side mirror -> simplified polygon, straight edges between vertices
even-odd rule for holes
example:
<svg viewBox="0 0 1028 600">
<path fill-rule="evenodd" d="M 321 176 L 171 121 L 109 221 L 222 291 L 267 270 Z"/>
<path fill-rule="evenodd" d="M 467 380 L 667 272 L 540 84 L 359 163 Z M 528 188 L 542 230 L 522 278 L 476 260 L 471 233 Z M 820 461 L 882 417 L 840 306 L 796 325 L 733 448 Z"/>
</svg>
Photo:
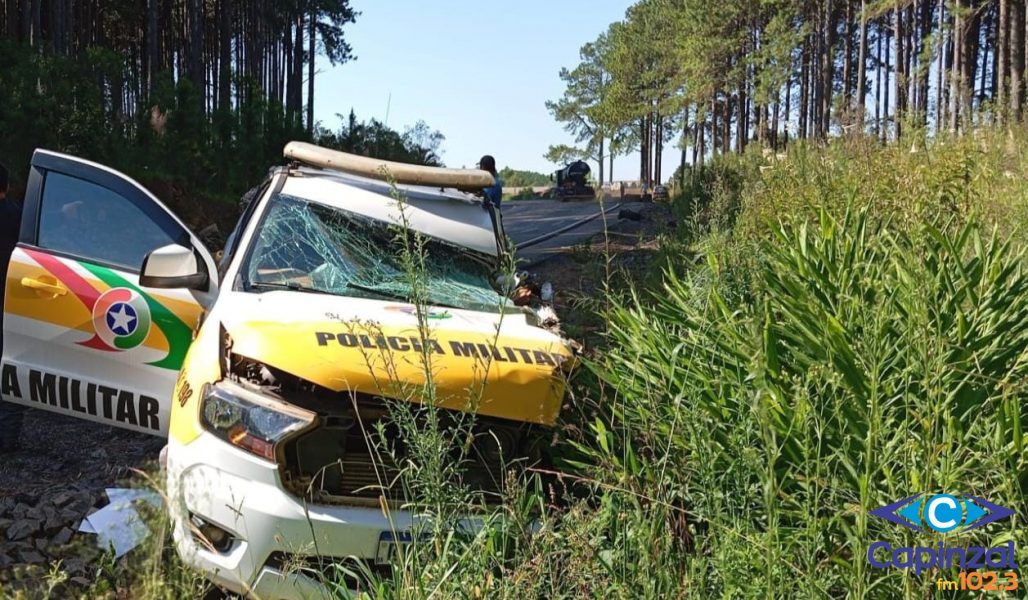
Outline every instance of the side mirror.
<svg viewBox="0 0 1028 600">
<path fill-rule="evenodd" d="M 193 250 L 176 244 L 172 244 L 152 251 L 144 258 L 139 282 L 142 287 L 173 289 L 191 289 L 206 291 L 208 287 L 209 277 Z"/>
</svg>

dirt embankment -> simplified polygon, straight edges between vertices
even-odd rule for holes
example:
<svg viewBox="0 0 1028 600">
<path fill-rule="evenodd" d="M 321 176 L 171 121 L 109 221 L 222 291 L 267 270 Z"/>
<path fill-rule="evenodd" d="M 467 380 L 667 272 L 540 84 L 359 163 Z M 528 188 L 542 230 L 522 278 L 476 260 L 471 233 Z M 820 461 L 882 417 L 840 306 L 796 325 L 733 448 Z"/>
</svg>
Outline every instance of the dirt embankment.
<svg viewBox="0 0 1028 600">
<path fill-rule="evenodd" d="M 169 182 L 162 180 L 145 180 L 140 182 L 145 186 L 170 209 L 178 215 L 186 224 L 205 244 L 212 253 L 222 248 L 225 240 L 235 225 L 239 215 L 238 202 L 221 199 L 212 199 L 182 184 Z"/>
<path fill-rule="evenodd" d="M 646 203 L 611 213 L 608 217 L 608 233 L 599 233 L 583 244 L 572 247 L 540 264 L 534 270 L 540 279 L 551 281 L 556 291 L 555 310 L 561 318 L 565 334 L 583 344 L 589 352 L 599 341 L 598 337 L 605 327 L 602 312 L 611 296 L 627 289 L 628 285 L 649 275 L 659 254 L 658 238 L 677 227 L 667 204 Z"/>
</svg>

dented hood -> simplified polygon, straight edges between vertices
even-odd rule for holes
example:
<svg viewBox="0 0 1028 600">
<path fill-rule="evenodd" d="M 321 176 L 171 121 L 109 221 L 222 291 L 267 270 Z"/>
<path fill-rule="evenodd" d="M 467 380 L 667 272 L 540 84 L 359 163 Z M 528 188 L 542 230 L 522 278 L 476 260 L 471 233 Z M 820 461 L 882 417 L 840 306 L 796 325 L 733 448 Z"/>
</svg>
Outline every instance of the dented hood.
<svg viewBox="0 0 1028 600">
<path fill-rule="evenodd" d="M 335 391 L 352 391 L 419 402 L 426 396 L 427 370 L 439 405 L 448 409 L 473 410 L 480 414 L 526 422 L 552 424 L 558 416 L 565 389 L 564 373 L 573 354 L 559 337 L 527 323 L 523 313 L 501 315 L 445 308 L 429 308 L 427 336 L 420 335 L 414 307 L 404 303 L 283 291 L 258 294 L 233 292 L 229 311 L 219 317 L 232 340 L 231 351 Z"/>
</svg>

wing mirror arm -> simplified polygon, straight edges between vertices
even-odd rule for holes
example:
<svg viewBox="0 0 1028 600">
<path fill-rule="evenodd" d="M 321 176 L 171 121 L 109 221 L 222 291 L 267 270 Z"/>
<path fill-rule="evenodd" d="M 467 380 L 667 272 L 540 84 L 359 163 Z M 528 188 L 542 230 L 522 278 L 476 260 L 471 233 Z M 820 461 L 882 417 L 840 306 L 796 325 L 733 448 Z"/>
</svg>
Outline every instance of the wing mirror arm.
<svg viewBox="0 0 1028 600">
<path fill-rule="evenodd" d="M 141 268 L 139 282 L 142 287 L 165 289 L 189 289 L 208 292 L 210 280 L 204 263 L 194 250 L 176 244 L 172 244 L 152 251 L 145 257 Z"/>
</svg>

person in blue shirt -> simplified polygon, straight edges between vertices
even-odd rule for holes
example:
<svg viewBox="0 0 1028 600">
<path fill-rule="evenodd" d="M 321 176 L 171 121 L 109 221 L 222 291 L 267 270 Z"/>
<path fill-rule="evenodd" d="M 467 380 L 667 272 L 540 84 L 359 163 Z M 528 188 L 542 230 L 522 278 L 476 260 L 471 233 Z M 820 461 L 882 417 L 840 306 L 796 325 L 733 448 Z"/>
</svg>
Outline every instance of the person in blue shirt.
<svg viewBox="0 0 1028 600">
<path fill-rule="evenodd" d="M 498 210 L 502 200 L 502 191 L 503 183 L 497 172 L 494 156 L 488 155 L 484 155 L 480 160 L 478 165 L 480 169 L 490 172 L 494 179 L 494 185 L 490 187 L 483 189 L 483 193 L 486 199 Z"/>
</svg>

